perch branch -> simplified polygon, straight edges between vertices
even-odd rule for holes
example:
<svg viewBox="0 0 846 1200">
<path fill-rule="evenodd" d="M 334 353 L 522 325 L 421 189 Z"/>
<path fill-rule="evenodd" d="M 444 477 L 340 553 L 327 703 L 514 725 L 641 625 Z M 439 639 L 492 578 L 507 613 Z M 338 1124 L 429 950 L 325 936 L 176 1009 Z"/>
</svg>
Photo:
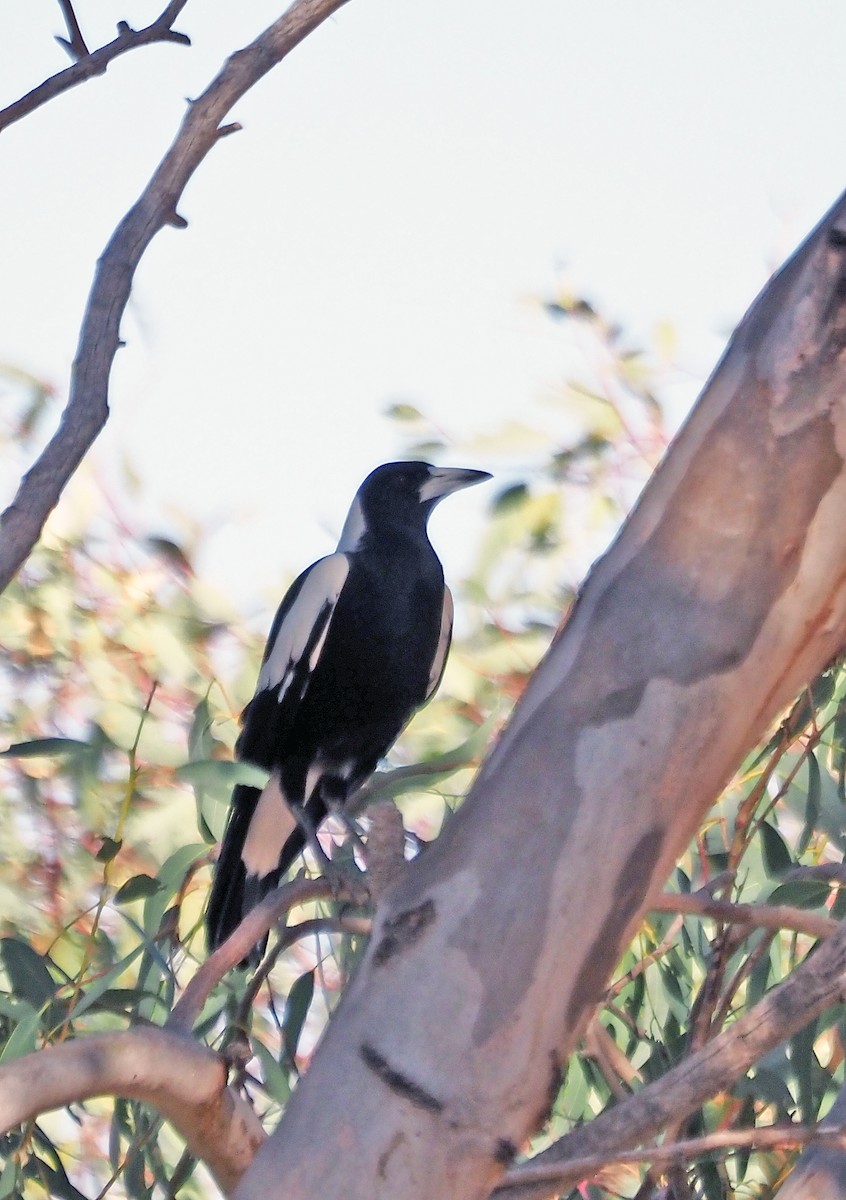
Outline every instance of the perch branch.
<svg viewBox="0 0 846 1200">
<path fill-rule="evenodd" d="M 208 997 L 223 977 L 247 956 L 255 944 L 263 938 L 283 916 L 293 908 L 312 901 L 334 898 L 362 908 L 368 901 L 370 895 L 363 886 L 357 890 L 351 886 L 343 892 L 334 881 L 321 877 L 316 879 L 299 878 L 279 887 L 248 913 L 234 931 L 202 965 L 190 981 L 167 1021 L 166 1028 L 177 1031 L 189 1032 L 197 1020 Z M 294 926 L 281 932 L 279 947 L 271 951 L 273 956 L 308 933 L 309 929 Z M 364 926 L 347 921 L 344 927 L 355 932 L 366 931 Z"/>
<path fill-rule="evenodd" d="M 311 901 L 330 898 L 332 894 L 331 885 L 325 878 L 313 879 L 297 879 L 278 888 L 250 911 L 233 932 L 206 960 L 191 979 L 167 1021 L 167 1028 L 176 1031 L 189 1031 L 197 1020 L 208 997 L 223 977 L 247 956 L 255 944 L 262 939 L 281 917 L 295 907 Z"/>
</svg>

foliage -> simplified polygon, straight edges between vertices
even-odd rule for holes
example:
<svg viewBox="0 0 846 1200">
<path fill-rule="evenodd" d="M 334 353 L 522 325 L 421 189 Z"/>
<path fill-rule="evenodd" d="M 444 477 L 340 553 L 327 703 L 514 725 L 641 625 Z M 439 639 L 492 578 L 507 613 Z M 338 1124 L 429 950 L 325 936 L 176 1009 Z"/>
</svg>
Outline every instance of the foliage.
<svg viewBox="0 0 846 1200">
<path fill-rule="evenodd" d="M 0 1062 L 67 1038 L 141 1021 L 161 1024 L 204 955 L 201 923 L 213 844 L 220 834 L 231 784 L 237 716 L 253 685 L 262 642 L 195 573 L 193 544 L 140 536 L 111 515 L 119 506 L 88 474 L 50 525 L 43 544 L 0 604 L 0 709 L 7 733 L 0 771 L 4 839 L 0 847 Z M 386 776 L 381 794 L 398 794 L 407 825 L 418 837 L 431 838 L 466 788 L 484 741 L 519 696 L 594 555 L 608 542 L 667 442 L 664 397 L 676 380 L 665 331 L 648 354 L 631 349 L 624 335 L 583 299 L 562 292 L 544 307 L 558 324 L 571 380 L 521 425 L 515 422 L 457 447 L 408 403 L 390 410 L 409 453 L 457 457 L 471 449 L 500 480 L 473 572 L 458 588 L 466 602 L 441 694 L 413 723 L 392 755 L 392 765 L 423 764 L 413 779 Z M 573 1058 L 538 1148 L 593 1115 L 705 1042 L 791 969 L 812 947 L 806 936 L 655 913 L 633 941 L 580 1053 Z M 746 903 L 786 904 L 840 915 L 846 766 L 846 677 L 835 663 L 800 698 L 768 743 L 750 756 L 678 866 L 675 888 Z M 214 1189 L 156 1113 L 118 1099 L 88 1103 L 44 1117 L 4 1139 L 0 1199 L 5 1196 L 201 1197 Z M 361 946 L 358 939 L 327 931 L 295 944 L 280 960 L 252 1004 L 243 972 L 236 971 L 209 997 L 197 1032 L 215 1047 L 240 1030 L 253 1050 L 244 1085 L 271 1123 L 285 1103 Z M 842 1077 L 844 1017 L 838 1010 L 795 1038 L 676 1133 L 764 1124 L 781 1115 L 813 1120 L 825 1110 Z M 697 1162 L 682 1182 L 696 1197 L 768 1196 L 790 1163 L 786 1153 L 771 1151 Z M 50 408 L 49 392 L 36 381 L 6 377 L 19 419 L 8 440 L 27 440 Z M 590 1187 L 594 1197 L 645 1195 L 642 1169 L 611 1169 Z"/>
</svg>

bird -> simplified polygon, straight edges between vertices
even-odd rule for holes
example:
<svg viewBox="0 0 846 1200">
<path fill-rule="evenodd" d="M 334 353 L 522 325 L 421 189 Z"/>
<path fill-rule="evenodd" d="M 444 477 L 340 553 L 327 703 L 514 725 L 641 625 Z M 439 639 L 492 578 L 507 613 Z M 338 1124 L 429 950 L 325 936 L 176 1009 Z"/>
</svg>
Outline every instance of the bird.
<svg viewBox="0 0 846 1200">
<path fill-rule="evenodd" d="M 287 872 L 307 842 L 306 830 L 316 830 L 329 811 L 341 812 L 347 799 L 374 771 L 418 708 L 431 699 L 441 680 L 452 636 L 453 604 L 440 561 L 428 537 L 427 522 L 434 507 L 447 495 L 492 478 L 487 471 L 435 466 L 418 460 L 383 463 L 367 476 L 354 497 L 335 552 L 316 561 L 298 576 L 281 602 L 270 629 L 254 695 L 243 711 L 235 758 L 262 769 L 270 776 L 264 787 L 235 784 L 206 912 L 208 951 L 214 951 Z M 267 942 L 264 938 L 245 961 L 255 965 Z"/>
</svg>

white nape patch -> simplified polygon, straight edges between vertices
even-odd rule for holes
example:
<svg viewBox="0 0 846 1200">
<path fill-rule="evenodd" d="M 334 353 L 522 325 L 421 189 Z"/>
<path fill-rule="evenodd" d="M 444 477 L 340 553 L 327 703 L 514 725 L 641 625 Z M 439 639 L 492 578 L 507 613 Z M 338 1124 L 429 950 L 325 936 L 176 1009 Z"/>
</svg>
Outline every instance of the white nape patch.
<svg viewBox="0 0 846 1200">
<path fill-rule="evenodd" d="M 366 530 L 366 522 L 359 497 L 357 495 L 353 501 L 343 527 L 337 548 L 338 552 L 347 553 L 357 550 Z"/>
<path fill-rule="evenodd" d="M 445 587 L 440 630 L 435 656 L 431 666 L 426 695 L 426 700 L 430 699 L 439 684 L 444 668 L 450 644 L 453 624 L 454 608 L 453 598 L 449 589 Z"/>
<path fill-rule="evenodd" d="M 264 877 L 276 868 L 283 845 L 297 825 L 286 800 L 278 776 L 273 775 L 263 789 L 249 825 L 241 856 L 248 874 Z"/>
<path fill-rule="evenodd" d="M 332 614 L 349 571 L 349 562 L 346 555 L 336 553 L 318 561 L 309 571 L 291 608 L 285 616 L 261 670 L 257 687 L 257 692 L 280 686 L 279 701 L 283 698 L 293 678 L 293 669 L 304 653 L 315 624 L 328 606 L 325 625 L 308 665 L 312 668 L 325 640 Z"/>
</svg>

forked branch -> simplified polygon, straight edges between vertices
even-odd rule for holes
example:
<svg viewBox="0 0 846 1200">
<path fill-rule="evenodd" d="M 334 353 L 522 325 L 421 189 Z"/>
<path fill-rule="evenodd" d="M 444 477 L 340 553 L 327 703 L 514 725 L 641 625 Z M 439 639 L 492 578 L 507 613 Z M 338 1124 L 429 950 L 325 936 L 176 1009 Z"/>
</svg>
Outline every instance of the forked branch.
<svg viewBox="0 0 846 1200">
<path fill-rule="evenodd" d="M 108 419 L 108 388 L 111 369 L 120 341 L 120 324 L 129 296 L 136 267 L 155 235 L 167 225 L 185 225 L 176 210 L 184 188 L 212 147 L 232 128 L 221 124 L 232 106 L 300 42 L 348 0 L 296 0 L 288 10 L 249 45 L 231 55 L 204 93 L 191 103 L 176 138 L 141 195 L 117 227 L 98 262 L 83 321 L 71 378 L 69 398 L 58 428 L 34 465 L 24 476 L 13 501 L 0 518 L 0 592 L 5 588 L 37 542 L 44 524 L 67 483 Z"/>
<path fill-rule="evenodd" d="M 135 31 L 125 22 L 119 23 L 117 35 L 112 41 L 92 52 L 88 50 L 71 5 L 65 2 L 61 4 L 68 28 L 68 39 L 56 38 L 74 60 L 70 66 L 50 77 L 19 99 L 0 111 L 0 132 L 66 91 L 91 78 L 105 73 L 110 63 L 120 56 L 141 46 L 161 42 L 172 42 L 183 45 L 191 45 L 189 36 L 173 29 L 173 24 L 188 0 L 171 0 L 160 16 L 146 27 Z"/>
</svg>

